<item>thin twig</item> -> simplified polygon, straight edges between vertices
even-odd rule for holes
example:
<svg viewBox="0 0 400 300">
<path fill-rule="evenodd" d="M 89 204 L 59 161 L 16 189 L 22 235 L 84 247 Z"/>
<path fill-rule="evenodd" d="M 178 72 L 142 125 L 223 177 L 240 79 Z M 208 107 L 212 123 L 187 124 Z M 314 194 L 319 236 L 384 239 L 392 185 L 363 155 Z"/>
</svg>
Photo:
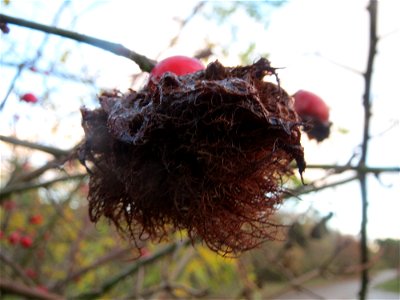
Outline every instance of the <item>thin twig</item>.
<svg viewBox="0 0 400 300">
<path fill-rule="evenodd" d="M 295 196 L 299 196 L 305 194 L 316 192 L 329 188 L 331 188 L 345 184 L 346 184 L 355 180 L 358 179 L 358 175 L 355 175 L 348 178 L 331 183 L 322 185 L 320 186 L 316 186 L 313 184 L 309 184 L 300 187 L 291 191 L 285 191 L 287 194 L 287 198 Z"/>
<path fill-rule="evenodd" d="M 158 56 L 160 56 L 160 54 L 166 50 L 175 46 L 185 26 L 190 22 L 193 17 L 195 17 L 204 6 L 207 2 L 203 1 L 199 1 L 194 7 L 191 12 L 185 19 L 181 20 L 178 21 L 180 21 L 180 25 L 178 31 L 175 36 L 171 39 L 169 44 L 163 51 L 162 50 Z"/>
<path fill-rule="evenodd" d="M 9 86 L 9 88 L 3 101 L 0 106 L 0 111 L 3 109 L 12 91 L 13 91 L 17 81 L 20 77 L 23 71 L 27 66 L 32 65 L 42 56 L 43 50 L 48 41 L 49 37 L 50 36 L 46 35 L 43 40 L 39 47 L 37 48 L 36 55 L 31 61 L 27 61 L 23 63 L 21 63 L 18 67 L 17 73 L 15 75 Z M 63 11 L 70 3 L 70 1 L 66 0 L 61 5 L 55 15 L 52 24 L 56 25 Z"/>
<path fill-rule="evenodd" d="M 29 287 L 20 283 L 5 279 L 0 277 L 0 291 L 3 292 L 16 295 L 22 296 L 26 298 L 36 299 L 41 300 L 58 300 L 63 299 L 65 298 L 60 295 L 59 295 L 45 291 L 41 291 L 41 290 L 34 287 Z"/>
<path fill-rule="evenodd" d="M 208 291 L 204 289 L 196 289 L 192 287 L 179 283 L 174 283 L 164 282 L 157 286 L 151 287 L 144 291 L 138 295 L 132 295 L 132 297 L 128 297 L 124 299 L 140 299 L 144 298 L 151 299 L 158 299 L 169 298 L 176 299 L 183 298 L 175 295 L 174 291 L 179 289 L 180 293 L 179 294 L 185 293 L 185 296 L 190 299 L 195 298 L 202 298 L 208 295 Z M 163 292 L 169 295 L 159 295 L 155 296 L 155 294 L 159 294 Z"/>
<path fill-rule="evenodd" d="M 4 189 L 0 190 L 0 203 L 4 200 L 6 196 L 8 196 L 13 193 L 19 193 L 24 192 L 28 190 L 36 189 L 42 187 L 47 187 L 52 185 L 56 183 L 71 180 L 79 180 L 88 175 L 86 174 L 77 174 L 75 175 L 65 176 L 53 179 L 48 181 L 36 183 L 29 183 L 17 184 L 5 187 Z"/>
<path fill-rule="evenodd" d="M 139 67 L 143 71 L 150 71 L 154 66 L 156 62 L 123 46 L 123 45 L 85 35 L 51 26 L 44 25 L 26 20 L 9 16 L 0 13 L 0 23 L 7 23 L 29 28 L 56 35 L 60 36 L 80 42 L 85 43 L 90 45 L 113 53 L 117 55 L 125 57 L 135 62 Z"/>
<path fill-rule="evenodd" d="M 11 84 L 10 84 L 5 96 L 1 104 L 0 105 L 0 111 L 2 111 L 10 95 L 13 90 L 16 83 L 16 82 L 20 76 L 25 66 L 25 64 L 22 64 L 18 65 L 17 71 L 14 76 L 12 80 L 11 79 Z"/>
<path fill-rule="evenodd" d="M 30 72 L 46 76 L 52 75 L 50 76 L 54 77 L 80 83 L 90 84 L 94 84 L 95 82 L 95 77 L 87 78 L 82 77 L 82 76 L 70 74 L 65 72 L 55 70 L 51 70 L 41 69 L 35 67 L 35 68 L 30 69 Z M 14 62 L 6 61 L 1 61 L 0 64 L 7 67 L 13 68 L 17 68 L 21 65 L 19 64 Z"/>
<path fill-rule="evenodd" d="M 359 75 L 362 75 L 362 72 L 349 66 L 342 64 L 327 57 L 323 56 L 319 53 L 316 53 L 314 54 L 322 59 L 326 60 L 334 65 L 335 65 L 346 70 Z"/>
<path fill-rule="evenodd" d="M 46 146 L 39 144 L 20 140 L 12 137 L 8 137 L 0 135 L 0 140 L 16 145 L 17 145 L 40 151 L 54 155 L 56 158 L 47 162 L 46 164 L 32 171 L 28 172 L 21 173 L 11 177 L 6 185 L 4 189 L 10 188 L 10 186 L 20 185 L 24 182 L 30 181 L 40 176 L 48 170 L 56 168 L 60 168 L 66 161 L 75 159 L 77 155 L 77 150 L 81 144 L 79 143 L 70 150 L 65 150 L 57 148 Z M 0 200 L 2 197 L 0 191 Z"/>
<path fill-rule="evenodd" d="M 336 247 L 331 254 L 320 266 L 297 277 L 292 277 L 285 271 L 283 275 L 290 280 L 288 285 L 284 286 L 283 288 L 276 292 L 271 295 L 267 295 L 269 299 L 273 299 L 280 296 L 293 289 L 299 289 L 304 291 L 308 293 L 313 292 L 303 286 L 307 282 L 315 278 L 323 275 L 328 269 L 337 257 L 348 245 L 348 243 L 343 243 L 336 246 Z M 280 265 L 276 265 L 282 269 L 285 269 Z M 275 260 L 270 262 L 277 263 L 277 261 Z M 314 296 L 320 296 L 315 294 Z"/>
<path fill-rule="evenodd" d="M 336 173 L 341 173 L 343 172 L 353 170 L 351 171 L 356 171 L 359 173 L 371 173 L 376 174 L 389 172 L 387 173 L 396 173 L 400 172 L 400 167 L 369 167 L 360 165 L 356 166 L 347 165 L 341 166 L 337 165 L 319 164 L 317 165 L 307 165 L 307 169 L 319 169 L 332 170 Z"/>
<path fill-rule="evenodd" d="M 16 138 L 13 137 L 0 135 L 0 140 L 11 144 L 25 147 L 51 154 L 52 155 L 56 157 L 65 156 L 69 154 L 71 150 L 64 150 L 57 148 L 43 145 L 27 141 L 20 140 Z"/>
<path fill-rule="evenodd" d="M 131 252 L 133 250 L 130 248 L 127 248 L 123 249 L 117 249 L 112 251 L 106 255 L 98 259 L 92 264 L 82 268 L 70 274 L 68 274 L 66 278 L 61 281 L 57 282 L 51 289 L 52 290 L 57 290 L 62 289 L 70 282 L 83 276 L 87 273 L 96 269 L 103 265 L 111 262 L 118 258 L 120 258 L 127 254 Z"/>
<path fill-rule="evenodd" d="M 0 260 L 5 264 L 9 266 L 13 270 L 16 275 L 24 281 L 24 283 L 30 286 L 34 285 L 34 283 L 31 278 L 28 277 L 25 273 L 23 269 L 20 265 L 15 263 L 12 258 L 8 257 L 6 254 L 1 251 L 0 252 Z"/>
<path fill-rule="evenodd" d="M 106 293 L 110 290 L 121 281 L 131 275 L 137 272 L 142 266 L 150 264 L 165 256 L 174 252 L 179 246 L 186 245 L 190 244 L 190 239 L 185 239 L 187 240 L 172 243 L 162 248 L 153 254 L 147 257 L 141 259 L 137 261 L 118 274 L 106 281 L 97 289 L 93 291 L 77 295 L 71 298 L 76 299 L 97 299 L 102 297 Z"/>
<path fill-rule="evenodd" d="M 363 142 L 361 148 L 361 157 L 359 163 L 359 167 L 362 168 L 366 166 L 367 160 L 368 147 L 370 135 L 371 102 L 371 89 L 374 59 L 376 55 L 378 39 L 377 34 L 377 18 L 378 0 L 370 0 L 368 6 L 368 10 L 370 18 L 369 29 L 369 50 L 366 71 L 364 75 L 365 83 L 365 89 L 363 98 L 364 114 L 364 119 Z M 362 211 L 360 250 L 361 254 L 360 261 L 360 265 L 368 265 L 369 261 L 367 234 L 368 210 L 367 183 L 367 177 L 365 173 L 359 172 L 359 178 L 361 191 Z M 361 275 L 361 285 L 359 293 L 359 300 L 366 300 L 369 280 L 369 270 L 367 268 L 362 270 Z"/>
</svg>

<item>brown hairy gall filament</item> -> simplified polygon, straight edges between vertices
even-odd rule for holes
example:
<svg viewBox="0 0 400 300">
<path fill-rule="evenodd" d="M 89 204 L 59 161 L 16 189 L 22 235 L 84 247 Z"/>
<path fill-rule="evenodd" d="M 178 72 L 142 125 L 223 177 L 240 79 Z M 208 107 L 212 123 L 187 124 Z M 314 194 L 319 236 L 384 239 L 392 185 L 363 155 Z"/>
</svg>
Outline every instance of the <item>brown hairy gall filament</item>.
<svg viewBox="0 0 400 300">
<path fill-rule="evenodd" d="M 255 247 L 266 240 L 275 238 L 277 227 L 270 218 L 282 200 L 282 188 L 284 177 L 292 174 L 290 163 L 296 160 L 300 174 L 305 170 L 303 151 L 300 142 L 300 120 L 293 107 L 293 100 L 280 86 L 262 80 L 266 76 L 275 75 L 275 70 L 266 59 L 261 59 L 252 65 L 241 67 L 224 67 L 217 61 L 208 65 L 206 69 L 192 74 L 177 76 L 171 73 L 165 73 L 157 83 L 152 81 L 141 91 L 103 93 L 99 98 L 100 108 L 94 110 L 82 109 L 82 121 L 86 139 L 80 150 L 80 156 L 83 163 L 90 162 L 89 207 L 90 219 L 96 223 L 102 216 L 114 223 L 118 230 L 127 235 L 136 244 L 142 240 L 161 240 L 174 231 L 185 230 L 193 241 L 199 239 L 217 253 L 235 255 Z"/>
</svg>

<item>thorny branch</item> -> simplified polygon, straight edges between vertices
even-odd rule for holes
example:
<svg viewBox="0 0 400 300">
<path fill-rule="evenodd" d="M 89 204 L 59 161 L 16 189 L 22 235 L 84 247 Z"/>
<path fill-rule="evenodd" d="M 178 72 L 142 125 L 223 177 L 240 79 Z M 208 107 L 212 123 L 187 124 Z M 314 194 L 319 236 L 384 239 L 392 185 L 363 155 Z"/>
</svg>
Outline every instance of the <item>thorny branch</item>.
<svg viewBox="0 0 400 300">
<path fill-rule="evenodd" d="M 60 36 L 80 42 L 85 43 L 90 45 L 113 53 L 119 56 L 125 57 L 135 62 L 139 66 L 142 71 L 149 71 L 155 66 L 155 61 L 150 59 L 145 56 L 135 52 L 127 48 L 120 44 L 114 43 L 104 40 L 85 35 L 79 33 L 37 23 L 22 19 L 0 14 L 0 23 L 7 23 L 29 28 L 56 35 Z"/>
<path fill-rule="evenodd" d="M 364 167 L 367 162 L 368 145 L 370 136 L 371 101 L 371 87 L 374 61 L 377 50 L 378 37 L 377 36 L 377 20 L 378 0 L 369 0 L 368 10 L 370 19 L 369 36 L 369 51 L 366 72 L 364 73 L 365 85 L 365 89 L 363 98 L 364 112 L 364 120 L 363 141 L 361 149 L 361 157 L 359 163 L 359 167 Z M 361 254 L 360 263 L 363 265 L 368 264 L 369 260 L 367 240 L 368 203 L 367 190 L 367 177 L 365 173 L 359 171 L 359 179 L 361 191 L 362 209 L 361 232 L 360 250 Z M 369 280 L 368 268 L 362 270 L 361 275 L 361 287 L 359 293 L 359 299 L 362 300 L 366 299 Z"/>
</svg>

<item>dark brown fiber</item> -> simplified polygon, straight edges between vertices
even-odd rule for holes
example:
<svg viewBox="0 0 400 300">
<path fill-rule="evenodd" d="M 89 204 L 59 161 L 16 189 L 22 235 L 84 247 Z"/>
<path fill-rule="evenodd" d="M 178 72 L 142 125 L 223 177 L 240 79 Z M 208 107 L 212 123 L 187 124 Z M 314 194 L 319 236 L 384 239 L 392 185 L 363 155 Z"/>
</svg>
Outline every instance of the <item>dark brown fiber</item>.
<svg viewBox="0 0 400 300">
<path fill-rule="evenodd" d="M 293 100 L 280 86 L 262 80 L 266 76 L 275 76 L 275 70 L 265 58 L 252 65 L 227 69 L 218 62 L 210 63 L 205 70 L 189 75 L 179 76 L 169 73 L 164 74 L 158 82 L 151 80 L 143 90 L 136 92 L 132 90 L 125 94 L 117 92 L 105 93 L 100 96 L 100 108 L 94 110 L 82 109 L 83 126 L 86 138 L 80 152 L 83 163 L 88 164 L 90 173 L 89 212 L 92 221 L 96 222 L 103 216 L 112 221 L 119 230 L 127 235 L 136 243 L 141 240 L 161 240 L 177 230 L 186 230 L 191 239 L 200 239 L 216 252 L 235 255 L 255 247 L 266 240 L 275 238 L 278 226 L 271 222 L 271 216 L 281 202 L 282 186 L 286 177 L 292 174 L 290 164 L 295 159 L 300 173 L 304 172 L 305 164 L 300 139 L 300 120 L 293 107 Z"/>
</svg>

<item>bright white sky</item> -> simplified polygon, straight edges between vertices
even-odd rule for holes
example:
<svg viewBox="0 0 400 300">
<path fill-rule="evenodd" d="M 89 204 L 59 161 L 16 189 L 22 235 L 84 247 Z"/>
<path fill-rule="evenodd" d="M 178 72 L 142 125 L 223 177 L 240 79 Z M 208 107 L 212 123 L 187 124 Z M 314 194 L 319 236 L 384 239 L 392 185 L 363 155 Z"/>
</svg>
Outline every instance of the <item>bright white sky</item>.
<svg viewBox="0 0 400 300">
<path fill-rule="evenodd" d="M 228 56 L 222 56 L 221 48 L 216 47 L 216 55 L 211 59 L 218 59 L 226 65 L 235 65 L 239 63 L 238 54 L 246 49 L 249 42 L 256 42 L 255 58 L 264 53 L 269 53 L 273 66 L 286 67 L 279 72 L 282 85 L 288 92 L 293 93 L 299 89 L 308 89 L 320 95 L 330 105 L 333 130 L 330 140 L 320 144 L 304 140 L 307 162 L 311 164 L 346 164 L 361 141 L 363 77 L 336 65 L 332 61 L 359 71 L 365 71 L 368 42 L 368 26 L 367 1 L 361 0 L 350 1 L 342 0 L 299 0 L 290 2 L 266 16 L 271 24 L 267 27 L 251 21 L 241 13 L 230 19 L 227 24 L 220 25 L 204 16 L 195 17 L 183 30 L 177 46 L 164 52 L 170 40 L 177 32 L 179 24 L 171 18 L 188 16 L 196 2 L 189 1 L 72 1 L 59 20 L 59 26 L 104 39 L 120 43 L 137 52 L 153 58 L 178 54 L 191 55 L 204 46 L 204 42 L 230 44 Z M 43 97 L 43 106 L 34 106 L 19 102 L 17 94 L 12 94 L 6 107 L 1 114 L 0 133 L 7 135 L 16 133 L 18 137 L 68 148 L 78 141 L 82 134 L 78 109 L 81 104 L 94 107 L 97 90 L 25 72 L 16 86 L 17 93 L 32 91 Z M 380 41 L 376 59 L 373 87 L 373 113 L 369 163 L 372 167 L 400 166 L 399 125 L 400 103 L 398 88 L 400 61 L 400 0 L 380 0 L 379 5 L 379 34 L 386 37 Z M 139 71 L 134 63 L 86 45 L 70 53 L 66 64 L 55 65 L 57 70 L 92 75 L 97 74 L 99 86 L 124 90 L 129 87 L 131 75 Z M 400 238 L 400 174 L 383 175 L 380 182 L 371 176 L 368 182 L 369 202 L 369 238 Z M 336 215 L 330 222 L 330 226 L 345 233 L 358 234 L 360 225 L 360 189 L 357 181 L 347 185 L 306 196 L 295 208 L 299 211 L 306 211 L 311 205 L 324 215 L 331 211 Z M 10 36 L 1 36 L 1 60 L 20 62 L 27 57 L 33 57 L 44 35 L 11 25 Z M 62 1 L 14 0 L 9 7 L 0 7 L 3 13 L 49 24 Z M 51 59 L 58 59 L 66 51 L 75 47 L 76 43 L 59 38 L 51 38 L 43 59 L 38 62 L 37 67 L 47 69 Z M 15 72 L 13 68 L 0 67 L 0 102 Z M 322 172 L 307 170 L 306 178 L 317 178 Z M 15 125 L 12 117 L 18 113 L 19 121 Z M 9 51 L 10 40 L 15 43 L 13 50 Z M 50 89 L 49 98 L 44 97 L 45 90 Z M 38 154 L 35 158 L 39 161 L 46 158 Z M 236 27 L 235 32 L 230 28 L 233 23 Z M 292 207 L 290 201 L 284 208 Z M 56 130 L 58 135 L 49 137 Z M 0 145 L 1 152 L 6 149 Z"/>
</svg>

